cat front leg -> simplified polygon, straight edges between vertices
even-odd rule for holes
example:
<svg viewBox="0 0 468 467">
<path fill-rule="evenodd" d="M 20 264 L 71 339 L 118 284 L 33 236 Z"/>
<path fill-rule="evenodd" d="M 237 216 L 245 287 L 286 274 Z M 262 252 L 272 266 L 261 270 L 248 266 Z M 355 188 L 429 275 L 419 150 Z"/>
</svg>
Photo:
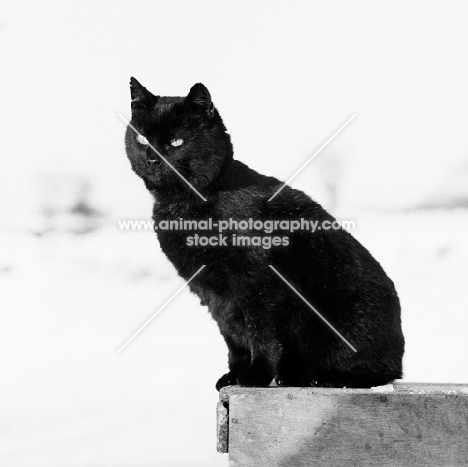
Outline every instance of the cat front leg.
<svg viewBox="0 0 468 467">
<path fill-rule="evenodd" d="M 304 387 L 310 385 L 310 371 L 307 371 L 301 358 L 297 353 L 286 347 L 283 351 L 280 361 L 279 361 L 277 373 L 275 379 L 277 385 L 282 386 Z"/>
<path fill-rule="evenodd" d="M 222 334 L 228 347 L 228 360 L 229 372 L 223 375 L 216 384 L 216 388 L 218 391 L 225 386 L 236 385 L 239 374 L 243 371 L 249 368 L 251 361 L 251 355 L 250 350 L 236 343 L 231 336 Z"/>
<path fill-rule="evenodd" d="M 262 356 L 259 355 L 253 359 L 249 367 L 240 373 L 237 379 L 237 384 L 242 386 L 263 387 L 269 386 L 273 379 L 275 374 L 275 371 L 270 361 Z"/>
<path fill-rule="evenodd" d="M 271 335 L 267 337 L 257 334 L 251 337 L 251 352 L 252 358 L 249 367 L 242 371 L 237 378 L 237 384 L 244 386 L 264 387 L 269 386 L 276 374 L 282 351 L 282 345 Z"/>
<path fill-rule="evenodd" d="M 217 318 L 218 325 L 229 349 L 229 372 L 221 377 L 216 386 L 218 390 L 225 386 L 238 384 L 242 386 L 264 387 L 269 386 L 275 376 L 282 350 L 280 342 L 276 333 L 276 327 L 259 303 L 255 311 L 231 307 L 228 314 L 225 309 L 222 313 L 216 311 L 211 313 Z"/>
</svg>

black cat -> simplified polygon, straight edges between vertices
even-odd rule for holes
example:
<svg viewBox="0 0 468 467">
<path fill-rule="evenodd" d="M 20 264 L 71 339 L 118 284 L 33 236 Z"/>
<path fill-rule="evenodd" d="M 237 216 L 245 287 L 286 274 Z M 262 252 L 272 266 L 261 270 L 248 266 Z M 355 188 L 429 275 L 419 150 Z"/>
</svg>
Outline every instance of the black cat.
<svg viewBox="0 0 468 467">
<path fill-rule="evenodd" d="M 230 238 L 228 246 L 188 245 L 188 236 L 217 234 L 204 231 L 157 230 L 162 249 L 182 277 L 187 280 L 203 265 L 207 265 L 190 283 L 191 290 L 199 296 L 217 322 L 228 347 L 229 372 L 220 378 L 216 386 L 218 390 L 227 385 L 268 386 L 274 377 L 279 385 L 293 386 L 367 387 L 385 384 L 401 377 L 404 342 L 401 327 L 399 299 L 392 282 L 369 252 L 345 230 L 300 230 L 291 234 L 277 229 L 270 235 L 235 226 L 225 234 Z M 159 97 L 149 92 L 135 79 L 131 77 L 132 121 L 126 132 L 126 151 L 134 171 L 143 181 L 155 199 L 153 215 L 156 225 L 162 220 L 214 220 L 231 219 L 277 220 L 310 219 L 321 222 L 335 220 L 323 208 L 302 192 L 287 186 L 270 201 L 271 196 L 283 185 L 277 179 L 259 174 L 233 158 L 233 149 L 229 135 L 206 87 L 201 84 L 194 85 L 186 97 Z M 249 238 L 275 236 L 281 239 L 281 244 L 267 248 L 258 243 L 240 247 L 231 245 L 233 234 Z M 356 353 L 290 289 L 269 266 L 270 264 L 356 348 Z"/>
</svg>

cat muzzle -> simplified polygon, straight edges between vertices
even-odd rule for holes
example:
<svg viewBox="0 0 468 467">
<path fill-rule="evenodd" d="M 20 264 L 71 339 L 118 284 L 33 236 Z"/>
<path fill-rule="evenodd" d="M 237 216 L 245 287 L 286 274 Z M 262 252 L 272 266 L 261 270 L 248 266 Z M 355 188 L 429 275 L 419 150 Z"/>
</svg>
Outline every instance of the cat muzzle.
<svg viewBox="0 0 468 467">
<path fill-rule="evenodd" d="M 158 161 L 155 159 L 147 159 L 145 162 L 148 167 L 151 167 L 149 168 L 156 166 L 154 165 L 158 165 Z"/>
<path fill-rule="evenodd" d="M 150 148 L 149 147 L 146 151 L 146 158 L 145 163 L 148 168 L 153 168 L 159 165 L 161 161 L 161 158 Z"/>
</svg>

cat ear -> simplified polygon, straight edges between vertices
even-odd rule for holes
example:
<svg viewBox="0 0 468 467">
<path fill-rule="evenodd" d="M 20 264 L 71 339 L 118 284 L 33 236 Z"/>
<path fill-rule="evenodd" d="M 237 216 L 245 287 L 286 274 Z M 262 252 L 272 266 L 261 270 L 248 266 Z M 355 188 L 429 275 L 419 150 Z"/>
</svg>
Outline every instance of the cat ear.
<svg viewBox="0 0 468 467">
<path fill-rule="evenodd" d="M 130 82 L 130 87 L 132 102 L 132 109 L 137 109 L 142 108 L 144 109 L 148 107 L 156 100 L 156 97 L 143 86 L 133 77 L 131 77 Z"/>
<path fill-rule="evenodd" d="M 196 83 L 191 89 L 185 100 L 196 104 L 202 106 L 206 113 L 209 118 L 213 117 L 214 113 L 214 106 L 211 99 L 211 96 L 207 88 L 201 83 Z"/>
</svg>

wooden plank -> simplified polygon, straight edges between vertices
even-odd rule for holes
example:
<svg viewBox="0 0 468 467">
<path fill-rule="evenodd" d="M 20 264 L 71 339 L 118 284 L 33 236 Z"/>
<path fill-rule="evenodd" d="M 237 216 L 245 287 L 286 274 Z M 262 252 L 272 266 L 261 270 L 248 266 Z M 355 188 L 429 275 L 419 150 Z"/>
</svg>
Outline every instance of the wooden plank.
<svg viewBox="0 0 468 467">
<path fill-rule="evenodd" d="M 228 412 L 227 403 L 220 401 L 217 405 L 217 451 L 220 453 L 228 453 Z"/>
<path fill-rule="evenodd" d="M 414 467 L 453 467 L 468 466 L 468 386 L 438 385 L 416 385 L 401 384 L 387 390 L 307 388 L 247 388 L 233 387 L 222 390 L 220 399 L 229 405 L 229 467 L 245 466 L 254 467 L 318 466 L 323 467 L 351 466 Z"/>
<path fill-rule="evenodd" d="M 398 382 L 393 385 L 396 392 L 403 393 L 414 393 L 427 394 L 432 393 L 455 394 L 468 394 L 468 385 L 464 384 L 421 383 L 408 383 Z"/>
</svg>

